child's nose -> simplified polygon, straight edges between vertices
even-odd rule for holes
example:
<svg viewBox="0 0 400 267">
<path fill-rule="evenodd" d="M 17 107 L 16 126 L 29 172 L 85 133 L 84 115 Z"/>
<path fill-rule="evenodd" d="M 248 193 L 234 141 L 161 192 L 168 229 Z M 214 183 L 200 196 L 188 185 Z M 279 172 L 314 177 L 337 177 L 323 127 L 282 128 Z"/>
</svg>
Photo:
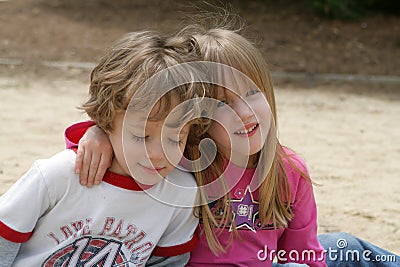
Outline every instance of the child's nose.
<svg viewBox="0 0 400 267">
<path fill-rule="evenodd" d="M 153 141 L 146 144 L 146 147 L 148 155 L 151 160 L 160 160 L 164 158 L 163 148 L 161 142 L 157 141 Z"/>
<path fill-rule="evenodd" d="M 245 122 L 254 115 L 252 110 L 250 106 L 245 102 L 243 100 L 239 100 L 235 102 L 235 108 L 234 108 L 237 114 L 242 121 Z"/>
</svg>

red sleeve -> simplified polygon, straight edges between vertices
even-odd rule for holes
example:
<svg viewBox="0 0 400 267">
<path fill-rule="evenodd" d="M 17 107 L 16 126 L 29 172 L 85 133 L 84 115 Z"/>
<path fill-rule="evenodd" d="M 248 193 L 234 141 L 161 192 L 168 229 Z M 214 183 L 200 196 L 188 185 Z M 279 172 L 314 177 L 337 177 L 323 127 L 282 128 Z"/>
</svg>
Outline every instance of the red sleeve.
<svg viewBox="0 0 400 267">
<path fill-rule="evenodd" d="M 92 121 L 84 121 L 86 122 L 82 122 L 76 123 L 67 127 L 64 133 L 65 140 L 67 149 L 73 148 L 78 146 L 79 141 L 85 133 L 87 129 L 96 124 Z"/>
<path fill-rule="evenodd" d="M 0 236 L 4 238 L 9 241 L 16 243 L 21 243 L 25 242 L 29 239 L 32 234 L 32 232 L 23 233 L 16 231 L 9 227 L 7 225 L 0 221 Z"/>
<path fill-rule="evenodd" d="M 156 256 L 164 257 L 168 257 L 180 255 L 191 251 L 197 246 L 198 242 L 198 238 L 196 234 L 194 234 L 192 238 L 192 239 L 187 242 L 186 243 L 173 246 L 165 247 L 156 246 L 152 254 Z"/>
</svg>

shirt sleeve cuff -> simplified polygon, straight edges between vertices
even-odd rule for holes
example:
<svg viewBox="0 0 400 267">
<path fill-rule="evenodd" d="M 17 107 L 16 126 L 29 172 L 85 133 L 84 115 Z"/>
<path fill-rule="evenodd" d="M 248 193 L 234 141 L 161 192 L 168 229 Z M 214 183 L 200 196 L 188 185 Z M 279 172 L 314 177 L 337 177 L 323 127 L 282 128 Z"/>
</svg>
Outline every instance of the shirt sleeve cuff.
<svg viewBox="0 0 400 267">
<path fill-rule="evenodd" d="M 165 247 L 156 246 L 152 254 L 156 256 L 167 257 L 175 256 L 183 254 L 192 251 L 196 247 L 198 243 L 198 239 L 197 235 L 193 235 L 192 239 L 185 243 L 173 246 Z"/>
<path fill-rule="evenodd" d="M 81 122 L 73 124 L 67 127 L 64 133 L 64 136 L 67 150 L 78 146 L 79 141 L 85 133 L 91 126 L 95 125 L 95 122 L 91 121 L 84 121 L 86 122 Z"/>
<path fill-rule="evenodd" d="M 23 233 L 16 231 L 0 221 L 0 235 L 5 239 L 12 242 L 17 243 L 22 243 L 28 241 L 32 234 L 32 232 L 24 233 Z"/>
</svg>

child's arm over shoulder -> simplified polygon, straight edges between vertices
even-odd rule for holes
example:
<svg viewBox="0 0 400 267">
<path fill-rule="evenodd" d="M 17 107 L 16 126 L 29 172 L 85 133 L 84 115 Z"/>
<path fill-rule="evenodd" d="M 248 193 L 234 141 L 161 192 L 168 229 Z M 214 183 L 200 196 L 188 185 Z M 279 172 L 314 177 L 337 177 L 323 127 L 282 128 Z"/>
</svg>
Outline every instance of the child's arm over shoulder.
<svg viewBox="0 0 400 267">
<path fill-rule="evenodd" d="M 280 261 L 281 263 L 290 262 L 306 263 L 310 266 L 326 266 L 324 249 L 319 242 L 317 236 L 317 209 L 311 180 L 304 178 L 298 171 L 310 177 L 305 162 L 299 156 L 288 150 L 285 150 L 291 162 L 285 161 L 285 167 L 291 191 L 292 197 L 291 201 L 292 211 L 294 215 L 293 218 L 285 229 L 278 242 L 278 250 L 284 250 L 286 253 L 284 259 Z M 292 255 L 299 255 L 298 259 L 290 259 L 289 254 L 292 250 Z"/>
<path fill-rule="evenodd" d="M 78 147 L 78 144 L 80 140 L 87 130 L 94 125 L 95 125 L 95 123 L 91 121 L 83 121 L 85 122 L 81 122 L 75 123 L 69 126 L 65 129 L 64 135 L 66 146 L 67 149 L 74 148 Z"/>
<path fill-rule="evenodd" d="M 21 245 L 19 243 L 15 243 L 1 237 L 0 238 L 0 267 L 7 267 L 12 266 L 16 256 L 18 253 Z"/>
<path fill-rule="evenodd" d="M 80 122 L 69 126 L 65 131 L 64 135 L 67 148 L 77 148 L 77 154 L 75 162 L 75 170 L 80 176 L 80 180 L 81 184 L 90 187 L 95 184 L 99 184 L 104 176 L 105 172 L 111 165 L 113 154 L 113 150 L 107 134 L 103 130 L 96 126 L 93 121 L 86 121 L 84 122 Z"/>
</svg>

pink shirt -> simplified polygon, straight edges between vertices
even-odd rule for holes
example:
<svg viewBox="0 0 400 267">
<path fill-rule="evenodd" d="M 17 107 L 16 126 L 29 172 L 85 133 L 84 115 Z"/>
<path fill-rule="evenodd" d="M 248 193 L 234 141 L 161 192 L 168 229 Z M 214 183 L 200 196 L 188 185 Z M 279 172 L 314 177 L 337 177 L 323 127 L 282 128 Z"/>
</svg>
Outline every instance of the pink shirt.
<svg viewBox="0 0 400 267">
<path fill-rule="evenodd" d="M 292 196 L 291 203 L 294 216 L 288 227 L 275 229 L 271 226 L 261 226 L 258 219 L 258 190 L 250 192 L 249 184 L 256 169 L 243 169 L 234 165 L 225 172 L 228 177 L 243 173 L 239 181 L 230 192 L 235 216 L 235 221 L 240 237 L 236 237 L 228 226 L 218 238 L 224 248 L 229 242 L 232 234 L 233 239 L 225 254 L 215 256 L 209 248 L 205 237 L 201 235 L 199 244 L 195 250 L 191 252 L 189 266 L 195 267 L 200 266 L 264 266 L 271 266 L 273 258 L 277 256 L 280 263 L 294 262 L 307 264 L 311 266 L 326 266 L 324 250 L 317 238 L 317 209 L 311 184 L 299 175 L 289 163 L 284 162 Z M 286 148 L 285 153 L 290 154 L 292 160 L 301 171 L 308 174 L 304 161 L 298 156 Z"/>
</svg>

